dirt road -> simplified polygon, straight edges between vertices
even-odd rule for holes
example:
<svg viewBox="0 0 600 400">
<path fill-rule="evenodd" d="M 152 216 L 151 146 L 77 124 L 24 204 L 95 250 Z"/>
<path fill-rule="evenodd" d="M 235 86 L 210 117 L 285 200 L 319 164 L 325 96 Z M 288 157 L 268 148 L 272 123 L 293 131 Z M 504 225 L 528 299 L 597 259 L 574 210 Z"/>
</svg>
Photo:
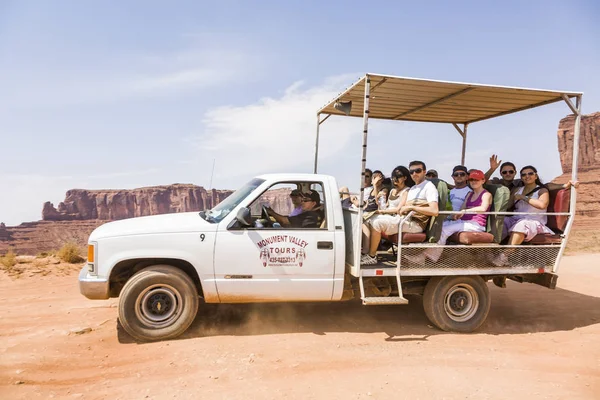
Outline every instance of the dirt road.
<svg viewBox="0 0 600 400">
<path fill-rule="evenodd" d="M 444 333 L 429 326 L 417 297 L 407 306 L 364 307 L 356 303 L 206 307 L 184 337 L 168 342 L 137 344 L 117 327 L 117 300 L 89 301 L 78 294 L 77 275 L 10 278 L 0 274 L 0 298 L 2 322 L 0 328 L 0 399 L 64 398 L 107 399 L 217 398 L 230 399 L 294 398 L 303 399 L 418 399 L 511 398 L 600 399 L 600 255 L 567 256 L 562 263 L 558 289 L 553 291 L 533 285 L 509 283 L 506 290 L 491 285 L 492 307 L 488 321 L 479 333 L 466 335 Z"/>
</svg>

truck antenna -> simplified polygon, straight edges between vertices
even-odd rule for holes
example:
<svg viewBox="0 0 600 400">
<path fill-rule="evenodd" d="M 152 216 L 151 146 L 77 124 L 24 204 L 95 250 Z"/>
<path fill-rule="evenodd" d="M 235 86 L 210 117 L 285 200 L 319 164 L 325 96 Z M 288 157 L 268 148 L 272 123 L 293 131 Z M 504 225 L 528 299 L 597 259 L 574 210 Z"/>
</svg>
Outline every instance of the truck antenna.
<svg viewBox="0 0 600 400">
<path fill-rule="evenodd" d="M 212 185 L 214 173 L 215 168 L 216 158 L 214 158 L 213 161 L 212 171 L 211 174 L 209 186 L 209 189 L 212 189 Z"/>
</svg>

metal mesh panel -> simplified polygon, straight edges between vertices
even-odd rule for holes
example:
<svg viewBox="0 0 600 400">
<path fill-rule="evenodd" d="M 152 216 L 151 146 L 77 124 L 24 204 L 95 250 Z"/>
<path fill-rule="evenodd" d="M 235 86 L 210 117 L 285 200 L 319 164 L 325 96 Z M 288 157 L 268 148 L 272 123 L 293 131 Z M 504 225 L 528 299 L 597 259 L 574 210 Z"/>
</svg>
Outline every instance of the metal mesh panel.
<svg viewBox="0 0 600 400">
<path fill-rule="evenodd" d="M 407 276 L 426 275 L 439 275 L 461 273 L 473 274 L 486 273 L 529 273 L 550 272 L 554 266 L 560 250 L 559 245 L 547 246 L 441 246 L 436 245 L 428 246 L 409 246 L 401 246 L 401 275 Z"/>
</svg>

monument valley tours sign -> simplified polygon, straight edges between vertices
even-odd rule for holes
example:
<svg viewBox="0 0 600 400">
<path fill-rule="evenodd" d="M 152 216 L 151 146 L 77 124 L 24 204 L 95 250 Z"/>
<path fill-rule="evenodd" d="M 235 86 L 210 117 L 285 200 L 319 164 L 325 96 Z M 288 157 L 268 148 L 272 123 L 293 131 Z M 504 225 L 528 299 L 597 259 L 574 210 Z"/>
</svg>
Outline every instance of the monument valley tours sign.
<svg viewBox="0 0 600 400">
<path fill-rule="evenodd" d="M 302 267 L 306 256 L 306 248 L 309 244 L 305 240 L 289 235 L 275 235 L 263 239 L 257 242 L 256 245 L 260 251 L 259 257 L 264 267 Z"/>
</svg>

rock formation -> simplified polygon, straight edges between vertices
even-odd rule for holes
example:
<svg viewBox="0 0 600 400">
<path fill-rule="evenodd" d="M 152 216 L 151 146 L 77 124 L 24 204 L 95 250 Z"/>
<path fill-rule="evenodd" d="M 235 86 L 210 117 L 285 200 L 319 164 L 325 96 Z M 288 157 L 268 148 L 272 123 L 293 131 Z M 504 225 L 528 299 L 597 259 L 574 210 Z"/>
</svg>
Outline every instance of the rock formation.
<svg viewBox="0 0 600 400">
<path fill-rule="evenodd" d="M 74 189 L 67 191 L 65 200 L 59 204 L 57 210 L 50 201 L 43 205 L 42 215 L 43 221 L 100 220 L 115 220 L 143 216 L 160 214 L 203 210 L 211 208 L 230 195 L 233 191 L 223 190 L 215 190 L 207 191 L 203 187 L 186 184 L 176 184 L 167 186 L 146 187 L 130 190 L 92 190 Z"/>
<path fill-rule="evenodd" d="M 600 111 L 592 114 L 582 116 L 580 129 L 579 164 L 578 171 L 586 171 L 592 169 L 600 169 Z M 570 114 L 559 122 L 558 135 L 558 148 L 560 155 L 561 164 L 563 173 L 571 173 L 575 116 Z"/>
<path fill-rule="evenodd" d="M 206 190 L 202 187 L 188 184 L 176 184 L 165 186 L 147 187 L 130 190 L 91 190 L 75 189 L 67 191 L 65 199 L 56 209 L 51 202 L 44 203 L 42 213 L 43 221 L 23 223 L 14 227 L 7 227 L 1 222 L 0 227 L 0 256 L 12 248 L 20 255 L 30 255 L 58 249 L 67 242 L 74 242 L 83 247 L 92 231 L 97 227 L 108 221 L 134 217 L 178 212 L 199 211 L 214 207 L 233 192 L 228 190 Z"/>
<path fill-rule="evenodd" d="M 578 177 L 580 184 L 577 194 L 577 217 L 575 221 L 576 227 L 588 226 L 597 228 L 600 223 L 600 205 L 599 201 L 600 185 L 600 112 L 582 116 L 580 130 Z M 564 183 L 571 179 L 573 140 L 575 116 L 571 114 L 560 121 L 557 134 L 560 157 L 563 174 L 555 179 L 555 183 Z"/>
</svg>

